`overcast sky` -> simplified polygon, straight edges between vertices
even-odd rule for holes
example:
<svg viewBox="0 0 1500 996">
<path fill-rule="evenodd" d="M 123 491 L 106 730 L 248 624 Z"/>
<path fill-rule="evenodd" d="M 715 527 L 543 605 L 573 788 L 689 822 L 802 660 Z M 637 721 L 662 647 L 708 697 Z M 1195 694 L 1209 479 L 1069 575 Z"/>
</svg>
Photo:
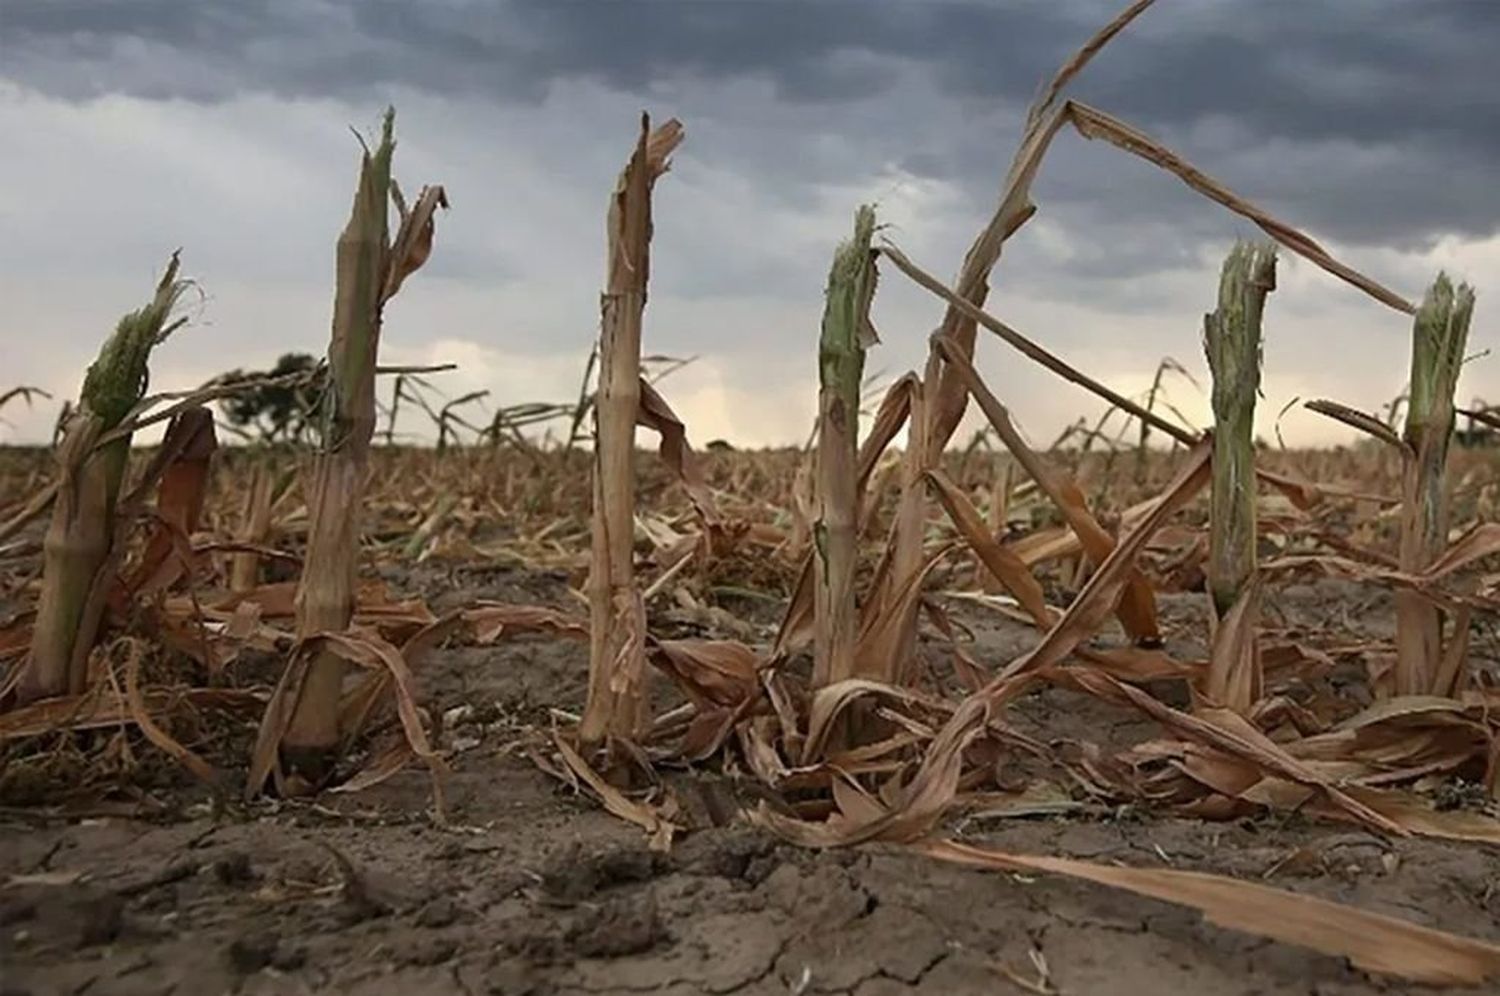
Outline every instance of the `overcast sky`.
<svg viewBox="0 0 1500 996">
<path fill-rule="evenodd" d="M 70 398 L 99 342 L 121 313 L 140 305 L 173 247 L 205 295 L 190 326 L 158 351 L 152 389 L 186 388 L 230 367 L 268 368 L 281 352 L 325 349 L 331 308 L 334 240 L 348 213 L 359 147 L 349 127 L 370 133 L 387 101 L 397 106 L 396 173 L 407 190 L 441 181 L 451 196 L 431 262 L 388 308 L 382 354 L 387 362 L 459 362 L 440 382 L 450 395 L 486 388 L 499 405 L 572 396 L 597 327 L 606 198 L 633 142 L 640 112 L 682 119 L 688 137 L 656 192 L 656 234 L 645 350 L 699 359 L 661 385 L 695 437 L 766 446 L 805 439 L 816 404 L 815 342 L 829 257 L 861 200 L 875 200 L 890 237 L 925 267 L 949 279 L 992 208 L 1026 105 L 1042 78 L 1122 4 L 1086 0 L 0 0 L 0 389 L 26 382 Z M 1071 93 L 1125 119 L 1403 294 L 1416 299 L 1441 267 L 1476 285 L 1479 299 L 1470 352 L 1493 348 L 1500 271 L 1500 0 L 1159 0 L 1085 71 Z M 989 304 L 993 312 L 1127 394 L 1145 390 L 1161 357 L 1177 358 L 1206 386 L 1199 332 L 1227 248 L 1256 229 L 1118 150 L 1060 135 L 1033 191 L 1040 213 L 1006 248 Z M 1262 432 L 1290 400 L 1323 396 L 1373 410 L 1404 389 L 1411 321 L 1286 253 L 1267 313 Z M 1042 443 L 1097 404 L 994 341 L 981 341 L 981 368 L 1031 436 Z M 888 378 L 919 365 L 942 305 L 887 267 L 875 311 L 883 342 L 868 365 Z M 56 403 L 0 412 L 0 440 L 38 440 L 50 430 Z M 1280 426 L 1289 444 L 1347 439 L 1348 430 L 1296 410 Z M 1500 402 L 1500 357 L 1470 362 L 1459 395 Z M 1207 399 L 1187 380 L 1168 380 L 1172 401 L 1202 419 Z"/>
</svg>

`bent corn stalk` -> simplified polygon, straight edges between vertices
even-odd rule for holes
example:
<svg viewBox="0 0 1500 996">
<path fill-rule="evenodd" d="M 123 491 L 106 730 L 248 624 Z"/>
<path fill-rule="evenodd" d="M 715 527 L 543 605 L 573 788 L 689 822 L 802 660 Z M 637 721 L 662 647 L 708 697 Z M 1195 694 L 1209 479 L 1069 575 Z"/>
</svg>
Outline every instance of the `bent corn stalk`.
<svg viewBox="0 0 1500 996">
<path fill-rule="evenodd" d="M 1026 127 L 1008 170 L 994 214 L 967 251 L 956 286 L 960 298 L 981 309 L 989 294 L 989 277 L 1000 259 L 1005 242 L 1034 215 L 1036 209 L 1029 192 L 1046 152 L 1065 119 L 1065 114 L 1057 109 L 1057 101 L 1070 82 L 1089 64 L 1099 51 L 1154 3 L 1154 0 L 1134 0 L 1089 39 L 1056 71 L 1028 110 Z M 929 382 L 929 444 L 935 453 L 941 451 L 963 418 L 969 395 L 958 371 L 940 365 L 938 376 Z M 951 304 L 944 314 L 938 334 L 951 340 L 964 359 L 972 362 L 977 331 L 975 320 Z"/>
<path fill-rule="evenodd" d="M 634 431 L 641 402 L 640 381 L 641 332 L 649 279 L 649 252 L 652 229 L 651 196 L 655 181 L 669 169 L 669 157 L 683 139 L 682 125 L 674 119 L 652 132 L 648 116 L 643 114 L 637 144 L 612 193 L 607 220 L 607 269 L 605 290 L 602 296 L 593 482 L 592 560 L 588 586 L 591 616 L 589 693 L 578 731 L 581 745 L 593 749 L 612 737 L 630 741 L 647 732 L 649 720 L 645 659 L 645 607 L 634 577 Z"/>
<path fill-rule="evenodd" d="M 22 703 L 67 694 L 80 694 L 85 688 L 88 655 L 97 634 L 97 619 L 92 626 L 85 610 L 100 570 L 105 564 L 114 541 L 115 512 L 129 457 L 131 434 L 117 432 L 144 395 L 148 380 L 150 351 L 186 321 L 168 319 L 189 284 L 177 278 L 179 260 L 174 253 L 158 285 L 151 303 L 123 317 L 86 373 L 78 406 L 67 419 L 56 455 L 59 486 L 44 544 L 44 577 L 28 662 L 17 685 L 17 700 Z M 105 433 L 118 433 L 102 446 L 97 443 Z"/>
<path fill-rule="evenodd" d="M 1118 15 L 1086 41 L 1055 73 L 1028 110 L 1024 133 L 1009 165 L 994 213 L 968 249 L 956 283 L 957 298 L 976 309 L 982 308 L 988 296 L 990 275 L 1001 258 L 1004 243 L 1036 213 L 1029 191 L 1047 150 L 1066 118 L 1057 104 L 1064 89 L 1110 41 L 1153 4 L 1155 0 L 1133 0 Z M 892 571 L 873 597 L 877 604 L 888 603 L 921 563 L 925 472 L 937 462 L 964 415 L 969 397 L 960 372 L 931 352 L 923 380 L 925 406 L 920 423 L 914 419 L 909 435 L 912 441 L 911 472 L 903 476 L 903 510 L 890 542 Z M 964 362 L 973 362 L 977 325 L 972 315 L 950 302 L 935 338 L 950 342 Z M 914 645 L 914 627 L 908 626 L 893 649 L 897 653 Z"/>
</svg>

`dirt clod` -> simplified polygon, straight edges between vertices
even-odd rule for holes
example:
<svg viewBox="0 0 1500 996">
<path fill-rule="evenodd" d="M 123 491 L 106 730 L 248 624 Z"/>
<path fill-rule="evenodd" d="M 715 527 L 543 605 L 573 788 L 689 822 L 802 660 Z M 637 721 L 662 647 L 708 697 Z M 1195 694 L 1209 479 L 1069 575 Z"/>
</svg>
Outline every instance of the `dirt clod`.
<svg viewBox="0 0 1500 996">
<path fill-rule="evenodd" d="M 241 851 L 232 851 L 215 860 L 213 867 L 216 878 L 222 885 L 239 887 L 253 883 L 257 877 L 249 854 Z"/>
<path fill-rule="evenodd" d="M 418 914 L 415 922 L 420 926 L 431 928 L 439 928 L 446 927 L 454 923 L 458 918 L 458 909 L 456 905 L 450 898 L 440 897 L 427 904 Z"/>
<path fill-rule="evenodd" d="M 75 904 L 74 912 L 77 929 L 77 947 L 84 948 L 111 943 L 119 937 L 124 926 L 125 901 L 119 897 L 108 893 L 101 893 L 88 902 Z"/>
<path fill-rule="evenodd" d="M 540 996 L 550 989 L 539 978 L 534 968 L 522 959 L 507 958 L 498 962 L 489 969 L 484 978 L 485 990 L 490 996 Z"/>
<path fill-rule="evenodd" d="M 275 954 L 277 941 L 272 934 L 258 933 L 235 938 L 228 946 L 225 953 L 227 962 L 235 972 L 245 975 L 252 974 L 270 965 Z"/>
<path fill-rule="evenodd" d="M 774 855 L 777 845 L 775 840 L 763 832 L 741 828 L 721 830 L 691 835 L 677 850 L 673 857 L 680 867 L 693 873 L 746 881 L 752 884 L 760 884 L 780 862 Z"/>
<path fill-rule="evenodd" d="M 417 966 L 432 966 L 444 964 L 454 956 L 458 948 L 457 942 L 454 938 L 441 936 L 424 936 L 410 940 L 399 954 L 399 960 L 405 964 Z"/>
<path fill-rule="evenodd" d="M 551 857 L 542 871 L 542 887 L 549 899 L 563 904 L 579 902 L 613 886 L 647 881 L 666 869 L 663 857 L 644 848 L 619 848 L 592 855 L 584 854 L 575 843 L 563 849 Z"/>
<path fill-rule="evenodd" d="M 668 936 L 659 914 L 654 894 L 647 892 L 644 896 L 615 899 L 584 913 L 568 931 L 566 940 L 573 952 L 582 957 L 599 958 L 614 958 L 642 953 L 667 940 Z"/>
<path fill-rule="evenodd" d="M 7 927 L 34 919 L 37 914 L 37 905 L 32 899 L 23 899 L 0 901 L 0 928 Z"/>
</svg>

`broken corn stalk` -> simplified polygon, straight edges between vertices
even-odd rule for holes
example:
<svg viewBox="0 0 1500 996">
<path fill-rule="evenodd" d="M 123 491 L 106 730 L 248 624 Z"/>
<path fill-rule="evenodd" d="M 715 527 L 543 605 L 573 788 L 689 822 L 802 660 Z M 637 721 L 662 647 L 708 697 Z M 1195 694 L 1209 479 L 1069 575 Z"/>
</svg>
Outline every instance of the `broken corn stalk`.
<svg viewBox="0 0 1500 996">
<path fill-rule="evenodd" d="M 1446 469 L 1449 444 L 1455 425 L 1454 394 L 1462 364 L 1474 302 L 1473 289 L 1462 283 L 1456 289 L 1445 274 L 1439 274 L 1417 311 L 1414 323 L 1410 394 L 1404 431 L 1403 504 L 1399 558 L 1400 569 L 1408 573 L 1421 573 L 1443 550 L 1447 542 L 1448 508 Z M 1431 694 L 1442 657 L 1442 616 L 1436 604 L 1415 589 L 1397 591 L 1397 664 L 1395 674 L 1396 695 Z"/>
<path fill-rule="evenodd" d="M 114 540 L 115 510 L 129 457 L 130 439 L 128 432 L 99 446 L 100 438 L 121 426 L 145 394 L 150 352 L 186 320 L 168 320 L 189 283 L 177 279 L 178 257 L 174 252 L 149 304 L 123 317 L 86 373 L 78 406 L 67 420 L 56 456 L 60 484 L 44 546 L 44 578 L 31 645 L 30 660 L 17 685 L 18 702 L 83 692 L 86 681 L 88 655 L 93 646 L 98 625 L 89 626 L 84 609 Z"/>
<path fill-rule="evenodd" d="M 1260 384 L 1261 322 L 1266 296 L 1275 286 L 1275 247 L 1269 244 L 1237 243 L 1222 267 L 1217 310 L 1204 316 L 1204 346 L 1213 379 L 1212 404 L 1215 420 L 1210 522 L 1210 558 L 1208 581 L 1217 616 L 1226 616 L 1256 570 L 1255 463 L 1253 433 L 1255 402 Z"/>
<path fill-rule="evenodd" d="M 328 356 L 329 374 L 324 402 L 323 447 L 315 465 L 309 501 L 311 519 L 306 560 L 295 600 L 299 642 L 347 629 L 354 614 L 360 514 L 376 417 L 374 382 L 384 306 L 429 258 L 433 243 L 436 211 L 449 205 L 441 185 L 424 186 L 410 208 L 391 174 L 394 110 L 387 110 L 378 147 L 364 150 L 350 219 L 338 240 L 335 308 Z M 358 731 L 339 727 L 344 662 L 330 641 L 323 640 L 310 659 L 296 656 L 268 707 L 252 768 L 258 774 L 268 766 L 263 755 L 270 745 L 279 746 L 285 789 L 292 793 L 314 789 L 325 782 L 343 740 Z M 388 201 L 395 204 L 401 222 L 393 240 L 389 237 Z"/>
<path fill-rule="evenodd" d="M 875 212 L 871 206 L 862 206 L 856 211 L 853 237 L 838 248 L 829 275 L 819 348 L 820 401 L 819 407 L 816 514 L 813 530 L 815 549 L 815 640 L 814 687 L 819 687 L 854 676 L 858 618 L 856 612 L 854 581 L 858 541 L 859 499 L 857 461 L 859 398 L 866 348 L 875 340 L 868 313 L 877 278 L 870 242 L 875 228 Z"/>
<path fill-rule="evenodd" d="M 296 596 L 298 638 L 346 630 L 353 615 L 358 546 L 358 515 L 374 424 L 374 378 L 388 250 L 388 209 L 393 149 L 393 112 L 386 112 L 379 146 L 363 153 L 351 216 L 337 243 L 335 305 L 329 352 L 329 388 L 324 400 L 323 449 L 316 462 L 310 497 L 311 522 L 306 559 Z M 323 781 L 339 740 L 338 702 L 342 687 L 343 665 L 338 657 L 325 650 L 311 660 L 280 749 L 288 775 L 299 775 L 315 786 Z"/>
<path fill-rule="evenodd" d="M 645 662 L 645 608 L 634 574 L 634 430 L 641 406 L 640 373 L 641 332 L 648 287 L 652 189 L 656 180 L 668 169 L 668 158 L 684 137 L 680 123 L 673 119 L 652 132 L 648 117 L 643 114 L 637 144 L 613 191 L 607 218 L 607 274 L 602 300 L 593 482 L 592 562 L 588 585 L 591 614 L 589 692 L 578 732 L 581 745 L 593 749 L 612 737 L 632 741 L 647 731 L 650 721 Z"/>
</svg>

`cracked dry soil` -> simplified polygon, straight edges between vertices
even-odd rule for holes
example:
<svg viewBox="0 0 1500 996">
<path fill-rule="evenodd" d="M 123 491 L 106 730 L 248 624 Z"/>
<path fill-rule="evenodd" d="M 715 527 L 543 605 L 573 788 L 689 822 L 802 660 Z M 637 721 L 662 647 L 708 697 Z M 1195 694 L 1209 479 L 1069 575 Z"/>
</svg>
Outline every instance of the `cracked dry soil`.
<svg viewBox="0 0 1500 996">
<path fill-rule="evenodd" d="M 429 799 L 425 775 L 414 769 L 371 791 L 212 817 L 208 806 L 184 804 L 182 817 L 154 822 L 102 817 L 55 822 L 15 809 L 0 816 L 0 996 L 71 994 L 584 994 L 940 994 L 1054 992 L 1078 996 L 1110 994 L 1355 994 L 1406 992 L 1402 985 L 1353 972 L 1343 961 L 1207 925 L 1192 911 L 1072 881 L 988 873 L 935 863 L 890 846 L 817 853 L 790 847 L 742 824 L 693 830 L 666 855 L 649 853 L 641 833 L 574 795 L 504 747 L 524 723 L 544 723 L 548 706 L 576 707 L 583 690 L 585 648 L 544 639 L 523 639 L 491 648 L 458 648 L 434 656 L 421 677 L 440 710 L 469 704 L 490 721 L 448 733 L 458 751 L 449 788 L 450 827 L 438 828 L 423 814 Z M 1477 847 L 1423 840 L 1399 840 L 1281 817 L 1218 825 L 1146 814 L 968 821 L 965 836 L 1003 849 L 1221 872 L 1352 903 L 1448 930 L 1500 941 L 1500 857 Z M 1130 718 L 1051 691 L 1022 703 L 1015 722 L 1061 736 L 1093 736 L 1128 725 Z M 535 579 L 520 591 L 510 583 L 484 585 L 482 596 L 535 601 Z M 976 626 L 982 641 L 1016 640 L 1019 635 Z M 451 588 L 433 604 L 476 594 Z"/>
</svg>

